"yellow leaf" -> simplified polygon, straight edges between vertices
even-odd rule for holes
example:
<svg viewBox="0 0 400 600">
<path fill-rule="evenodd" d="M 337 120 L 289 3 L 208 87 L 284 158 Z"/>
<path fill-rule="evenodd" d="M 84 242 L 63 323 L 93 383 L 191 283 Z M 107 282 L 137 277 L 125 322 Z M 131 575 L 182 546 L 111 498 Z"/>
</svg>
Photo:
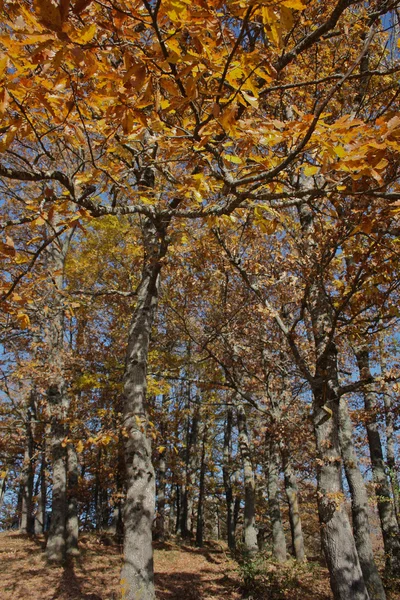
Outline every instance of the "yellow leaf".
<svg viewBox="0 0 400 600">
<path fill-rule="evenodd" d="M 279 223 L 275 220 L 261 219 L 262 220 L 257 220 L 256 223 L 260 228 L 262 232 L 268 235 L 272 234 L 276 231 L 278 224 Z"/>
<path fill-rule="evenodd" d="M 72 38 L 73 40 L 74 41 L 80 44 L 85 44 L 89 42 L 93 39 L 96 34 L 97 30 L 97 26 L 93 22 L 93 24 L 85 26 L 82 30 L 78 31 L 76 31 L 76 35 Z"/>
<path fill-rule="evenodd" d="M 15 137 L 18 130 L 18 126 L 16 125 L 12 125 L 7 131 L 0 142 L 0 152 L 3 152 L 7 150 L 12 143 Z"/>
<path fill-rule="evenodd" d="M 80 439 L 76 445 L 76 450 L 78 453 L 82 453 L 82 452 L 84 448 L 84 446 L 81 440 Z"/>
<path fill-rule="evenodd" d="M 307 7 L 306 6 L 302 1 L 303 0 L 283 0 L 282 5 L 285 7 L 297 10 L 303 10 Z"/>
<path fill-rule="evenodd" d="M 164 446 L 160 446 L 158 447 L 158 451 L 161 455 L 166 449 L 166 447 Z"/>
<path fill-rule="evenodd" d="M 236 164 L 240 164 L 242 163 L 242 159 L 240 157 L 233 155 L 227 154 L 223 154 L 222 157 L 227 161 Z"/>
<path fill-rule="evenodd" d="M 276 15 L 274 11 L 270 8 L 263 6 L 262 9 L 262 20 L 267 31 L 271 32 L 269 36 L 276 46 L 281 47 L 281 29 Z"/>
<path fill-rule="evenodd" d="M 2 55 L 0 59 L 0 76 L 2 76 L 5 72 L 7 68 L 8 62 L 8 58 L 6 55 Z"/>
<path fill-rule="evenodd" d="M 343 146 L 338 145 L 334 147 L 334 151 L 339 158 L 344 158 L 342 157 L 346 156 L 346 151 Z"/>
<path fill-rule="evenodd" d="M 304 170 L 304 175 L 307 177 L 311 176 L 315 174 L 319 171 L 319 166 L 307 165 Z"/>
<path fill-rule="evenodd" d="M 294 21 L 293 20 L 293 16 L 290 8 L 284 5 L 282 5 L 280 11 L 280 21 L 281 25 L 285 32 L 289 31 L 292 29 Z"/>
</svg>

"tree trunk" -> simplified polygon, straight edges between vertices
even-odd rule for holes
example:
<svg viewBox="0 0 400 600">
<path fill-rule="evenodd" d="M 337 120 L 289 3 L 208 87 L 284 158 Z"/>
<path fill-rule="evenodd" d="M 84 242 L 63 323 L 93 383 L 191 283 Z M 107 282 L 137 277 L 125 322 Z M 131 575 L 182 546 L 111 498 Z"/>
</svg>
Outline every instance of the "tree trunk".
<svg viewBox="0 0 400 600">
<path fill-rule="evenodd" d="M 226 503 L 226 517 L 228 548 L 235 549 L 235 535 L 234 512 L 234 502 L 232 480 L 232 466 L 231 462 L 232 450 L 231 437 L 232 439 L 232 425 L 233 415 L 232 406 L 227 408 L 224 432 L 223 463 L 223 478 Z"/>
<path fill-rule="evenodd" d="M 165 448 L 161 454 L 159 461 L 158 474 L 157 499 L 157 508 L 156 531 L 156 536 L 160 541 L 164 541 L 166 536 L 165 517 L 166 493 L 166 467 Z"/>
<path fill-rule="evenodd" d="M 65 421 L 65 399 L 63 393 L 63 388 L 57 385 L 50 386 L 48 394 L 48 403 L 52 411 L 51 434 L 51 450 L 53 477 L 52 494 L 52 506 L 51 519 L 46 549 L 48 561 L 59 562 L 64 561 L 66 548 L 66 539 L 67 493 L 67 480 L 66 449 L 63 444 L 66 433 L 64 421 Z"/>
<path fill-rule="evenodd" d="M 34 394 L 32 391 L 29 396 L 29 400 L 27 408 L 25 425 L 26 433 L 24 459 L 21 482 L 22 497 L 21 514 L 21 522 L 20 529 L 22 533 L 29 534 L 34 534 L 33 495 L 34 474 L 35 470 L 33 462 L 34 460 L 34 441 L 32 427 L 32 419 L 34 415 Z"/>
<path fill-rule="evenodd" d="M 202 441 L 200 467 L 199 489 L 199 493 L 197 511 L 196 545 L 198 547 L 203 547 L 204 541 L 204 505 L 205 485 L 206 463 L 205 457 L 206 451 L 206 444 L 207 430 L 203 422 L 201 435 Z"/>
<path fill-rule="evenodd" d="M 377 407 L 375 394 L 371 386 L 367 385 L 364 389 L 364 395 L 365 407 L 368 412 L 368 418 L 366 426 L 376 497 L 384 544 L 386 559 L 386 566 L 388 570 L 394 573 L 398 572 L 400 568 L 400 547 L 399 528 L 396 519 L 388 481 L 380 436 L 376 414 Z M 364 346 L 356 349 L 355 353 L 360 374 L 362 379 L 367 379 L 371 377 L 368 349 Z"/>
<path fill-rule="evenodd" d="M 344 468 L 350 491 L 352 500 L 352 517 L 354 534 L 357 551 L 364 578 L 371 600 L 385 600 L 386 596 L 381 579 L 374 560 L 370 534 L 369 517 L 368 497 L 364 481 L 358 465 L 358 461 L 353 442 L 353 429 L 346 402 L 343 396 L 340 400 L 340 425 L 339 436 Z"/>
<path fill-rule="evenodd" d="M 237 417 L 239 436 L 239 446 L 243 465 L 244 477 L 245 498 L 244 513 L 244 542 L 246 550 L 251 554 L 255 554 L 258 550 L 257 535 L 257 531 L 255 523 L 255 477 L 251 458 L 250 443 L 247 428 L 245 411 L 243 406 L 239 405 L 237 409 Z"/>
<path fill-rule="evenodd" d="M 66 553 L 69 555 L 79 555 L 78 544 L 79 527 L 78 514 L 78 508 L 77 497 L 79 474 L 79 469 L 77 453 L 75 447 L 72 443 L 68 443 L 67 450 L 67 463 L 68 485 L 67 513 L 66 522 Z"/>
<path fill-rule="evenodd" d="M 130 327 L 124 379 L 124 401 L 123 422 L 127 436 L 125 440 L 125 460 L 127 472 L 127 495 L 124 510 L 124 563 L 121 579 L 124 600 L 151 600 L 155 599 L 152 540 L 152 527 L 155 510 L 155 474 L 152 462 L 151 449 L 151 439 L 148 433 L 148 422 L 146 400 L 146 380 L 149 344 L 152 325 L 157 305 L 159 280 L 162 259 L 166 252 L 165 233 L 159 240 L 160 233 L 149 219 L 145 219 L 143 225 L 145 257 L 140 285 L 137 294 L 137 301 Z"/>
<path fill-rule="evenodd" d="M 47 395 L 47 401 L 51 422 L 50 438 L 51 458 L 53 475 L 51 519 L 46 549 L 47 559 L 54 562 L 60 562 L 65 558 L 66 546 L 66 526 L 68 501 L 67 496 L 67 453 L 64 441 L 68 433 L 67 418 L 69 402 L 65 377 L 64 350 L 64 338 L 65 332 L 63 294 L 65 261 L 74 231 L 72 228 L 63 242 L 59 240 L 52 245 L 50 249 L 49 267 L 54 274 L 52 278 L 55 287 L 55 291 L 48 317 L 49 321 L 48 342 L 49 354 L 48 359 L 52 369 L 50 376 L 50 382 Z"/>
<path fill-rule="evenodd" d="M 311 318 L 315 352 L 315 372 L 311 383 L 313 394 L 313 420 L 317 453 L 317 494 L 321 536 L 330 576 L 330 581 L 335 600 L 367 600 L 369 597 L 361 569 L 352 531 L 346 510 L 341 478 L 342 468 L 339 440 L 339 386 L 337 362 L 337 349 L 334 341 L 334 322 L 331 305 L 327 297 L 320 265 L 320 258 L 315 245 L 314 219 L 312 209 L 305 203 L 298 208 L 305 244 L 305 250 L 311 262 L 312 273 L 309 284 L 307 306 Z"/>
<path fill-rule="evenodd" d="M 39 481 L 38 499 L 37 504 L 37 508 L 35 516 L 35 521 L 34 530 L 36 535 L 43 534 L 45 531 L 46 509 L 47 490 L 46 489 L 46 458 L 45 449 L 43 449 L 41 453 L 41 457 L 40 472 L 38 477 Z"/>
<path fill-rule="evenodd" d="M 193 490 L 195 482 L 196 470 L 198 458 L 196 452 L 199 422 L 199 411 L 197 406 L 191 421 L 188 418 L 188 425 L 186 449 L 185 460 L 185 481 L 182 486 L 181 501 L 181 519 L 180 534 L 184 537 L 189 537 L 192 535 L 193 527 L 192 512 L 193 514 Z"/>
<path fill-rule="evenodd" d="M 285 450 L 281 449 L 282 460 L 284 473 L 284 477 L 285 491 L 288 503 L 289 511 L 289 517 L 294 555 L 297 561 L 302 562 L 306 560 L 304 542 L 301 519 L 299 510 L 298 491 L 297 483 L 295 474 L 293 470 L 290 458 Z"/>
<path fill-rule="evenodd" d="M 282 522 L 279 497 L 279 460 L 276 442 L 270 438 L 269 443 L 268 455 L 269 459 L 268 464 L 268 496 L 270 520 L 271 520 L 273 547 L 273 556 L 276 561 L 281 563 L 286 561 L 286 542 Z"/>
<path fill-rule="evenodd" d="M 392 491 L 395 515 L 399 529 L 400 527 L 400 489 L 398 475 L 398 468 L 396 465 L 396 455 L 395 448 L 396 444 L 395 439 L 394 414 L 393 415 L 394 410 L 392 404 L 392 398 L 387 392 L 384 395 L 385 418 L 386 446 L 387 463 L 389 474 L 389 478 Z"/>
</svg>

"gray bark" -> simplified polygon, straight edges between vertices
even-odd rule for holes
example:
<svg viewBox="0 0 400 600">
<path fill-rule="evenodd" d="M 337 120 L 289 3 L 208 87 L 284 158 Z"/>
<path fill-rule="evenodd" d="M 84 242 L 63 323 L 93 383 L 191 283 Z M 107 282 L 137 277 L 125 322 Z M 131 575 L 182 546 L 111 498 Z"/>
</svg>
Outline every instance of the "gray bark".
<svg viewBox="0 0 400 600">
<path fill-rule="evenodd" d="M 251 456 L 250 442 L 247 430 L 246 415 L 243 406 L 239 405 L 237 408 L 237 417 L 239 436 L 239 447 L 243 465 L 245 497 L 244 504 L 244 543 L 246 550 L 251 554 L 255 554 L 258 550 L 257 533 L 255 516 L 255 478 Z"/>
<path fill-rule="evenodd" d="M 78 514 L 78 510 L 77 495 L 79 475 L 79 469 L 77 453 L 75 447 L 72 443 L 68 443 L 67 450 L 67 464 L 68 486 L 67 514 L 66 517 L 66 553 L 69 555 L 79 555 L 78 544 L 79 527 Z"/>
<path fill-rule="evenodd" d="M 146 380 L 149 344 L 152 325 L 157 305 L 159 280 L 162 259 L 166 252 L 165 231 L 156 230 L 155 226 L 149 219 L 145 219 L 143 225 L 145 257 L 141 279 L 137 294 L 137 301 L 130 327 L 124 379 L 124 401 L 123 422 L 127 435 L 125 442 L 125 459 L 127 474 L 127 495 L 124 510 L 124 564 L 121 577 L 121 584 L 125 600 L 151 600 L 155 599 L 152 540 L 152 527 L 155 510 L 155 475 L 151 453 L 151 439 L 148 433 L 146 395 Z"/>
<path fill-rule="evenodd" d="M 227 407 L 224 434 L 223 461 L 223 478 L 226 503 L 226 518 L 228 547 L 231 549 L 235 548 L 235 534 L 234 511 L 234 501 L 232 479 L 232 466 L 231 462 L 232 452 L 232 446 L 231 442 L 232 434 L 232 426 L 233 414 L 232 407 Z"/>
<path fill-rule="evenodd" d="M 163 541 L 166 536 L 165 516 L 166 496 L 166 466 L 165 449 L 161 455 L 159 460 L 158 473 L 157 500 L 156 536 L 159 540 Z"/>
<path fill-rule="evenodd" d="M 268 453 L 268 496 L 269 512 L 271 523 L 273 547 L 273 557 L 278 562 L 286 562 L 286 542 L 282 522 L 279 495 L 279 457 L 276 441 L 270 438 Z"/>
<path fill-rule="evenodd" d="M 377 407 L 376 400 L 376 396 L 371 385 L 364 386 L 364 397 L 365 407 L 368 412 L 368 419 L 366 425 L 367 433 L 376 497 L 382 532 L 386 558 L 386 566 L 388 570 L 395 573 L 399 571 L 400 567 L 400 545 L 399 528 L 396 518 L 388 480 L 376 414 Z M 360 373 L 361 379 L 367 379 L 371 377 L 368 348 L 364 346 L 356 349 L 356 358 Z"/>
<path fill-rule="evenodd" d="M 204 422 L 201 427 L 202 431 L 200 434 L 201 440 L 200 476 L 199 481 L 199 493 L 197 509 L 196 547 L 202 547 L 204 542 L 204 500 L 205 492 L 206 456 L 206 447 L 207 431 Z"/>
<path fill-rule="evenodd" d="M 60 562 L 64 560 L 66 548 L 66 527 L 67 505 L 67 481 L 66 448 L 62 445 L 66 435 L 65 422 L 65 418 L 66 408 L 63 388 L 58 385 L 54 385 L 50 387 L 48 394 L 48 403 L 52 413 L 51 432 L 51 454 L 53 475 L 52 496 L 52 505 L 51 520 L 46 549 L 46 554 L 49 561 Z"/>
<path fill-rule="evenodd" d="M 41 453 L 41 458 L 39 478 L 39 487 L 38 494 L 37 507 L 35 517 L 34 531 L 36 535 L 44 534 L 45 528 L 46 504 L 47 495 L 46 482 L 46 459 L 45 450 L 43 449 Z"/>
<path fill-rule="evenodd" d="M 55 285 L 55 291 L 49 313 L 49 323 L 48 340 L 49 354 L 48 359 L 52 369 L 47 396 L 49 416 L 51 420 L 50 437 L 51 459 L 53 475 L 51 519 L 46 549 L 46 554 L 49 561 L 60 562 L 65 559 L 66 545 L 66 527 L 68 502 L 67 495 L 67 452 L 64 442 L 68 432 L 67 421 L 67 415 L 69 403 L 65 378 L 64 349 L 64 337 L 65 331 L 63 297 L 62 292 L 64 285 L 64 273 L 66 257 L 74 231 L 73 228 L 63 241 L 59 240 L 51 246 L 49 254 L 49 266 L 54 273 L 53 281 Z"/>
<path fill-rule="evenodd" d="M 362 573 L 352 531 L 346 510 L 341 477 L 342 466 L 339 439 L 339 386 L 337 360 L 337 350 L 333 340 L 333 323 L 332 308 L 327 296 L 324 285 L 323 272 L 320 267 L 320 259 L 316 247 L 314 221 L 312 209 L 305 204 L 299 207 L 299 213 L 304 239 L 304 249 L 312 261 L 313 272 L 309 282 L 307 307 L 311 318 L 315 352 L 315 373 L 312 381 L 313 401 L 313 420 L 317 453 L 317 494 L 322 543 L 330 575 L 330 581 L 335 600 L 368 600 L 369 596 Z"/>
<path fill-rule="evenodd" d="M 302 531 L 302 526 L 299 508 L 298 491 L 296 476 L 293 470 L 290 458 L 286 450 L 281 448 L 282 461 L 283 465 L 285 490 L 289 508 L 289 518 L 291 531 L 293 550 L 294 555 L 297 561 L 302 562 L 306 559 L 304 543 L 304 539 Z"/>
<path fill-rule="evenodd" d="M 26 433 L 24 458 L 21 481 L 22 500 L 21 509 L 21 522 L 20 529 L 22 533 L 33 534 L 34 530 L 33 497 L 34 471 L 35 473 L 34 460 L 34 442 L 32 426 L 32 419 L 34 416 L 34 393 L 30 392 L 26 415 L 25 427 Z"/>
<path fill-rule="evenodd" d="M 193 490 L 195 483 L 196 471 L 198 459 L 197 452 L 198 431 L 199 423 L 199 411 L 197 406 L 191 419 L 188 418 L 186 447 L 185 460 L 185 481 L 181 488 L 181 517 L 180 534 L 184 537 L 190 537 L 193 532 Z M 189 394 L 190 396 L 190 387 Z"/>
<path fill-rule="evenodd" d="M 387 463 L 392 492 L 395 514 L 399 529 L 400 527 L 400 489 L 398 475 L 398 469 L 396 460 L 395 443 L 395 434 L 393 409 L 391 396 L 386 392 L 384 395 L 385 419 L 386 445 Z"/>
<path fill-rule="evenodd" d="M 339 436 L 344 468 L 351 495 L 352 503 L 352 516 L 354 535 L 359 559 L 364 578 L 371 600 L 385 600 L 386 596 L 380 576 L 374 560 L 370 534 L 368 496 L 363 478 L 358 465 L 358 461 L 353 442 L 353 429 L 346 402 L 343 396 L 340 400 L 340 427 Z"/>
</svg>

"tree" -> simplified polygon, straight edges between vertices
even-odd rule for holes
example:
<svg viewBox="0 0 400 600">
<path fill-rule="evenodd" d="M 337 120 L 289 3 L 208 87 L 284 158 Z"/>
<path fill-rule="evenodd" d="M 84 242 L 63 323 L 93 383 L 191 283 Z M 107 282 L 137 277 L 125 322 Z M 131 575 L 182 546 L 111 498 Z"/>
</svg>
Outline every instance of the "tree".
<svg viewBox="0 0 400 600">
<path fill-rule="evenodd" d="M 207 219 L 209 225 L 243 207 L 256 208 L 261 228 L 273 230 L 276 222 L 262 213 L 300 206 L 296 232 L 312 252 L 315 266 L 318 252 L 311 239 L 319 234 L 312 203 L 359 207 L 365 198 L 386 210 L 388 201 L 397 201 L 396 179 L 399 120 L 390 113 L 396 101 L 395 66 L 389 63 L 380 31 L 381 19 L 393 5 L 339 0 L 333 8 L 329 2 L 311 2 L 306 6 L 299 0 L 248 5 L 173 1 L 126 3 L 123 8 L 105 3 L 38 0 L 2 6 L 4 33 L 1 42 L 9 57 L 2 60 L 3 91 L 1 109 L 3 118 L 0 173 L 10 201 L 16 193 L 23 200 L 6 215 L 5 227 L 12 233 L 32 222 L 39 235 L 28 263 L 10 265 L 11 280 L 5 277 L 2 301 L 12 304 L 17 284 L 28 278 L 41 252 L 67 229 L 107 215 L 135 215 L 140 221 L 144 257 L 128 339 L 124 383 L 125 457 L 128 479 L 125 513 L 125 554 L 124 581 L 127 599 L 141 593 L 144 599 L 154 598 L 151 538 L 155 491 L 146 398 L 146 376 L 150 336 L 158 301 L 160 280 L 174 233 L 181 227 L 190 230 L 193 218 Z M 313 388 L 320 469 L 320 513 L 324 528 L 325 548 L 336 598 L 354 597 L 367 598 L 344 508 L 333 512 L 332 494 L 341 494 L 338 438 L 338 376 L 333 333 L 337 315 L 325 298 L 324 284 L 314 271 L 307 301 L 318 359 L 312 376 L 302 363 L 303 374 Z M 337 563 L 331 538 L 340 528 L 347 533 L 344 537 L 355 566 L 352 578 L 342 576 L 349 565 L 343 555 Z M 377 93 L 368 99 L 372 119 L 354 97 L 354 81 L 364 85 L 368 76 L 376 83 Z M 41 225 L 55 216 L 63 216 L 53 235 L 45 239 Z M 302 358 L 292 340 L 294 330 L 287 329 L 281 318 L 281 330 L 297 359 Z M 9 237 L 2 242 L 2 249 L 9 262 L 13 244 Z M 355 34 L 351 43 L 342 44 L 350 27 Z M 332 419 L 326 418 L 326 402 L 332 402 Z M 322 441 L 329 437 L 333 450 L 324 450 Z M 367 72 L 363 66 L 368 55 L 371 66 Z M 140 549 L 134 564 L 130 553 Z M 316 65 L 314 51 L 320 55 Z"/>
</svg>

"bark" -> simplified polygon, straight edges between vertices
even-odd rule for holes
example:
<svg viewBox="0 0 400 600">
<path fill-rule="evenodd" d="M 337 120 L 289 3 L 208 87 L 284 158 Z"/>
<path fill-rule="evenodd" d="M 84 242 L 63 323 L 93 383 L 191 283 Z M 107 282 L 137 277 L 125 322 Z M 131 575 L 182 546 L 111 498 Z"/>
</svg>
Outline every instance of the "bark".
<svg viewBox="0 0 400 600">
<path fill-rule="evenodd" d="M 118 460 L 117 464 L 115 485 L 116 489 L 116 496 L 114 500 L 113 519 L 113 529 L 117 539 L 117 541 L 122 541 L 123 537 L 123 504 L 122 499 L 123 499 L 125 463 L 124 462 L 124 446 L 122 437 L 120 433 L 118 441 Z"/>
<path fill-rule="evenodd" d="M 46 501 L 47 497 L 46 480 L 46 456 L 44 448 L 41 453 L 41 457 L 40 472 L 38 477 L 39 481 L 39 485 L 37 507 L 35 518 L 34 530 L 36 535 L 43 534 L 45 530 L 46 516 Z"/>
<path fill-rule="evenodd" d="M 352 518 L 355 541 L 358 555 L 363 575 L 371 600 L 385 600 L 386 596 L 380 576 L 374 560 L 370 534 L 369 516 L 368 497 L 365 484 L 358 465 L 358 461 L 353 442 L 353 429 L 346 402 L 343 396 L 340 401 L 340 427 L 339 436 L 344 468 L 351 495 L 352 503 Z"/>
<path fill-rule="evenodd" d="M 386 392 L 384 395 L 385 419 L 386 441 L 386 447 L 387 463 L 393 499 L 395 514 L 399 529 L 400 527 L 400 489 L 398 475 L 398 470 L 396 465 L 395 440 L 395 433 L 393 409 L 391 396 Z"/>
<path fill-rule="evenodd" d="M 368 442 L 370 453 L 371 463 L 377 503 L 386 557 L 386 569 L 395 573 L 399 571 L 400 567 L 400 546 L 399 529 L 390 492 L 390 486 L 388 481 L 376 413 L 377 407 L 376 400 L 376 396 L 370 384 L 364 387 L 364 397 L 365 407 L 368 412 L 368 420 L 366 425 Z M 356 349 L 355 353 L 360 374 L 362 379 L 367 379 L 371 378 L 368 348 L 364 346 Z"/>
<path fill-rule="evenodd" d="M 203 547 L 204 541 L 204 506 L 205 486 L 206 464 L 206 446 L 207 430 L 203 422 L 201 435 L 202 441 L 201 451 L 200 468 L 199 489 L 199 493 L 197 511 L 196 545 L 198 547 Z"/>
<path fill-rule="evenodd" d="M 226 515 L 227 535 L 228 545 L 230 549 L 235 549 L 235 534 L 234 511 L 234 501 L 232 479 L 232 466 L 231 462 L 232 450 L 232 445 L 231 441 L 232 437 L 232 428 L 233 414 L 232 407 L 228 407 L 226 415 L 224 434 L 223 461 L 223 477 L 226 505 Z"/>
<path fill-rule="evenodd" d="M 69 555 L 79 555 L 78 544 L 79 526 L 77 497 L 79 474 L 79 469 L 77 453 L 75 447 L 72 443 L 69 443 L 67 447 L 67 464 L 68 486 L 67 512 L 66 519 L 66 553 Z"/>
<path fill-rule="evenodd" d="M 157 502 L 156 536 L 158 540 L 163 541 L 166 536 L 165 517 L 166 495 L 166 466 L 165 449 L 159 458 L 158 477 Z"/>
<path fill-rule="evenodd" d="M 149 344 L 152 325 L 157 305 L 161 260 L 166 253 L 165 232 L 157 231 L 154 225 L 149 219 L 145 219 L 143 226 L 145 257 L 140 284 L 137 293 L 137 301 L 130 327 L 124 379 L 124 399 L 123 422 L 127 435 L 125 439 L 125 459 L 127 474 L 127 495 L 124 510 L 124 565 L 122 570 L 121 583 L 125 600 L 151 600 L 155 599 L 152 540 L 152 527 L 155 510 L 155 475 L 151 453 L 151 439 L 148 433 L 146 394 L 146 380 Z"/>
<path fill-rule="evenodd" d="M 50 436 L 51 459 L 53 475 L 51 519 L 46 549 L 47 559 L 54 562 L 60 562 L 65 559 L 66 545 L 66 529 L 68 500 L 67 495 L 67 452 L 64 442 L 68 432 L 67 417 L 69 402 L 65 377 L 64 350 L 64 339 L 65 331 L 63 297 L 64 277 L 65 262 L 74 230 L 72 229 L 63 242 L 59 241 L 51 246 L 49 260 L 49 266 L 54 273 L 52 279 L 55 286 L 55 291 L 49 311 L 49 328 L 47 338 L 49 350 L 49 364 L 52 368 L 47 396 L 48 409 L 51 421 Z"/>
<path fill-rule="evenodd" d="M 247 430 L 246 415 L 243 406 L 239 405 L 237 409 L 237 417 L 239 436 L 239 446 L 243 465 L 244 477 L 245 500 L 244 509 L 244 542 L 246 550 L 251 554 L 258 552 L 257 531 L 255 521 L 255 477 L 251 457 L 250 442 Z"/>
<path fill-rule="evenodd" d="M 281 563 L 286 561 L 286 544 L 281 515 L 279 496 L 279 459 L 277 445 L 273 439 L 269 439 L 268 464 L 268 497 L 270 520 L 271 520 L 273 547 L 273 556 L 276 561 Z"/>
<path fill-rule="evenodd" d="M 289 518 L 291 531 L 293 551 L 295 557 L 297 561 L 302 562 L 306 560 L 304 541 L 302 530 L 302 526 L 299 508 L 298 491 L 297 483 L 295 474 L 293 470 L 290 458 L 285 450 L 281 449 L 282 460 L 284 473 L 284 477 L 285 491 L 288 503 L 289 511 Z"/>
<path fill-rule="evenodd" d="M 35 470 L 34 463 L 34 442 L 32 426 L 32 419 L 34 416 L 34 393 L 29 394 L 29 399 L 27 408 L 25 425 L 26 433 L 24 459 L 21 482 L 22 497 L 21 514 L 21 522 L 20 529 L 22 533 L 30 534 L 34 533 L 33 495 L 34 474 Z"/>
<path fill-rule="evenodd" d="M 52 412 L 51 433 L 51 454 L 53 475 L 52 496 L 52 505 L 51 520 L 46 549 L 46 554 L 49 561 L 60 562 L 64 560 L 66 548 L 66 527 L 67 505 L 67 490 L 66 449 L 63 444 L 66 435 L 65 422 L 65 415 L 66 409 L 63 388 L 57 385 L 50 386 L 48 394 L 48 402 Z"/>
<path fill-rule="evenodd" d="M 337 360 L 337 351 L 333 336 L 334 330 L 332 308 L 326 294 L 320 260 L 315 243 L 316 232 L 314 228 L 312 208 L 305 204 L 299 207 L 299 213 L 305 244 L 305 250 L 311 261 L 312 269 L 309 284 L 307 306 L 311 318 L 315 350 L 315 373 L 312 381 L 313 401 L 313 420 L 317 453 L 317 496 L 322 542 L 330 576 L 330 581 L 335 600 L 367 600 L 369 597 L 361 569 L 352 531 L 346 510 L 341 477 L 342 467 L 339 440 L 339 386 Z"/>
<path fill-rule="evenodd" d="M 196 471 L 198 459 L 196 450 L 198 437 L 199 417 L 199 412 L 197 407 L 190 422 L 188 419 L 188 427 L 186 448 L 185 461 L 185 482 L 182 486 L 181 491 L 181 517 L 180 534 L 184 537 L 190 537 L 193 532 L 193 522 L 192 518 L 193 508 L 193 490 L 195 483 Z"/>
</svg>

